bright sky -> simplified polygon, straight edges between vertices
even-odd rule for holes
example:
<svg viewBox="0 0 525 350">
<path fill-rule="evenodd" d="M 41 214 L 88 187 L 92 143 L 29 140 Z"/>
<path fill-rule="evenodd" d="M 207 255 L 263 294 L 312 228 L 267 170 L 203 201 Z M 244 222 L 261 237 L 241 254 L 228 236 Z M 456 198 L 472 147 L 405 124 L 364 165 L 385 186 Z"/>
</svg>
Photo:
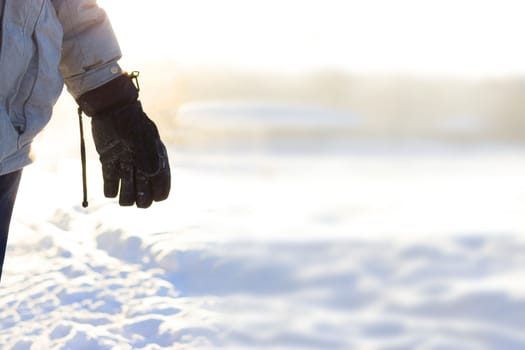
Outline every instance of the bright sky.
<svg viewBox="0 0 525 350">
<path fill-rule="evenodd" d="M 189 65 L 218 64 L 244 68 L 298 70 L 325 67 L 371 72 L 406 72 L 416 74 L 443 74 L 476 76 L 480 75 L 525 73 L 525 0 L 280 0 L 99 0 L 99 4 L 109 12 L 121 42 L 127 60 L 151 61 L 169 59 Z"/>
</svg>

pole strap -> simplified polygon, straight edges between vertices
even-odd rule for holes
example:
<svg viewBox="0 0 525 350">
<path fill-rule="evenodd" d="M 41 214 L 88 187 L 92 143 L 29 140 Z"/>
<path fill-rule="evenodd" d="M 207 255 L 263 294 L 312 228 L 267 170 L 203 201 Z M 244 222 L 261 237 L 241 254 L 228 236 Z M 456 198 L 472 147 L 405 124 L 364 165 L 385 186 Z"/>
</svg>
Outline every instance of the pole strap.
<svg viewBox="0 0 525 350">
<path fill-rule="evenodd" d="M 78 111 L 80 133 L 80 148 L 82 168 L 83 197 L 82 207 L 86 208 L 88 207 L 87 192 L 86 159 L 86 153 L 84 135 L 82 115 L 82 110 L 79 106 Z"/>
</svg>

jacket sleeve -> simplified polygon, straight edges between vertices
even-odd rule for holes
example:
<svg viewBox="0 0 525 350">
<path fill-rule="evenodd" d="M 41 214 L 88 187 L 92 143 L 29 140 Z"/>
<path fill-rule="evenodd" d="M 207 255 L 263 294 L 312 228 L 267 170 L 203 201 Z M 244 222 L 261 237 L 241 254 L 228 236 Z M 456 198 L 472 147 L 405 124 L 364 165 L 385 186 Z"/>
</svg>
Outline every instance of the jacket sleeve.
<svg viewBox="0 0 525 350">
<path fill-rule="evenodd" d="M 117 62 L 122 55 L 115 35 L 105 11 L 98 6 L 95 0 L 51 0 L 55 8 L 58 18 L 62 25 L 64 34 L 62 48 L 62 55 L 60 69 L 69 92 L 76 98 L 86 92 L 102 85 L 122 74 L 122 71 Z"/>
</svg>

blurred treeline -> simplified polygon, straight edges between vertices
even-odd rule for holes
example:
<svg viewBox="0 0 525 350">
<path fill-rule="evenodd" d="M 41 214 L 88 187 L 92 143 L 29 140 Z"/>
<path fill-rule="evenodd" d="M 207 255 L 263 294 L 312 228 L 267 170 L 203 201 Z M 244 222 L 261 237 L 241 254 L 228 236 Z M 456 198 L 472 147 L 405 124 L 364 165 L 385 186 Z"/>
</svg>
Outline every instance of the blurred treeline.
<svg viewBox="0 0 525 350">
<path fill-rule="evenodd" d="M 464 141 L 490 141 L 519 142 L 525 140 L 525 81 L 520 77 L 511 77 L 476 79 L 463 79 L 451 77 L 428 77 L 354 74 L 335 70 L 323 70 L 312 72 L 260 72 L 222 69 L 188 68 L 174 68 L 172 64 L 158 65 L 143 68 L 143 85 L 147 85 L 142 96 L 152 114 L 156 113 L 163 128 L 175 128 L 179 107 L 188 102 L 212 101 L 248 101 L 297 105 L 349 112 L 359 120 L 355 131 L 358 135 L 385 138 L 431 138 Z"/>
</svg>

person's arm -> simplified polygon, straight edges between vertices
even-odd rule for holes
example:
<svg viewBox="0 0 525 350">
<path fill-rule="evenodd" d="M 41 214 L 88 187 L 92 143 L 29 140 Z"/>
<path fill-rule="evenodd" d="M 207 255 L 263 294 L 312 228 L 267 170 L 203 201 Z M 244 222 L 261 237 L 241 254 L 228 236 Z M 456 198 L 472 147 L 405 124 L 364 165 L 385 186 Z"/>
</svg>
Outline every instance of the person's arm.
<svg viewBox="0 0 525 350">
<path fill-rule="evenodd" d="M 104 10 L 97 6 L 96 0 L 51 0 L 63 29 L 63 37 L 62 56 L 60 68 L 69 92 L 76 98 L 88 91 L 98 87 L 121 75 L 122 71 L 117 62 L 121 57 L 121 51 L 109 20 Z"/>
<path fill-rule="evenodd" d="M 168 197 L 171 179 L 167 152 L 155 125 L 144 112 L 138 98 L 138 92 L 129 76 L 123 73 L 117 62 L 121 55 L 118 43 L 105 12 L 99 8 L 95 0 L 52 0 L 64 32 L 61 71 L 68 89 L 84 112 L 92 118 L 92 129 L 94 142 L 101 161 L 104 184 L 104 192 L 107 197 L 115 197 L 119 194 L 119 203 L 124 206 L 136 205 L 142 208 L 148 208 L 153 201 L 161 201 Z"/>
</svg>

